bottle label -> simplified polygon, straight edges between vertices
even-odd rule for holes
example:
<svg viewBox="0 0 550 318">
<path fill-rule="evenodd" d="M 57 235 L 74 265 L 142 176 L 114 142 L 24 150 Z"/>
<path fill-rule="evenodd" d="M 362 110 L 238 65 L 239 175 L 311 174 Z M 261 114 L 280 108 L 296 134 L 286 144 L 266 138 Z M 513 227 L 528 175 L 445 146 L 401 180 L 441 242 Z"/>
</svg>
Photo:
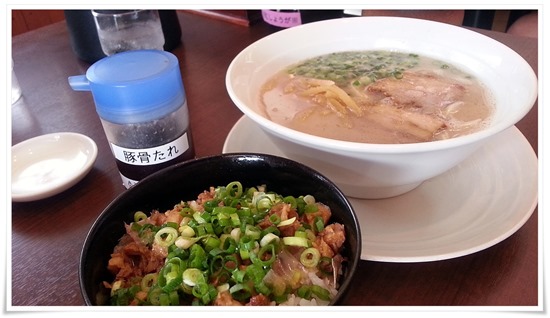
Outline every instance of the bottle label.
<svg viewBox="0 0 550 318">
<path fill-rule="evenodd" d="M 125 176 L 121 173 L 119 173 L 121 177 L 123 185 L 126 189 L 128 189 L 132 187 L 134 185 L 138 183 L 138 180 L 134 180 L 129 178 Z"/>
<path fill-rule="evenodd" d="M 189 144 L 187 132 L 172 142 L 160 146 L 149 148 L 140 149 L 126 148 L 111 143 L 111 147 L 113 154 L 117 160 L 130 165 L 143 166 L 160 164 L 171 160 L 185 153 L 189 148 Z"/>
<path fill-rule="evenodd" d="M 278 27 L 287 28 L 295 26 L 302 24 L 300 12 L 297 10 L 293 12 L 283 12 L 271 10 L 261 10 L 263 19 L 265 22 Z"/>
</svg>

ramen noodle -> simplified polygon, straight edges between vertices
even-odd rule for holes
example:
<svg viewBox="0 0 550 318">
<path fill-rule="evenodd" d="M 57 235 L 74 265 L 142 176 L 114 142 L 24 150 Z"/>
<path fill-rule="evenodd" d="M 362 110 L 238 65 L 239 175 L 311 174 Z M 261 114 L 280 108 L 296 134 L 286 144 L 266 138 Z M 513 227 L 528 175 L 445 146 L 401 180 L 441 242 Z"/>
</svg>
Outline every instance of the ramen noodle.
<svg viewBox="0 0 550 318">
<path fill-rule="evenodd" d="M 260 101 L 267 117 L 277 123 L 299 131 L 327 138 L 366 143 L 404 143 L 425 142 L 462 136 L 482 129 L 490 123 L 494 108 L 490 93 L 475 77 L 445 62 L 415 54 L 389 51 L 349 51 L 327 54 L 307 60 L 282 70 L 262 86 Z"/>
</svg>

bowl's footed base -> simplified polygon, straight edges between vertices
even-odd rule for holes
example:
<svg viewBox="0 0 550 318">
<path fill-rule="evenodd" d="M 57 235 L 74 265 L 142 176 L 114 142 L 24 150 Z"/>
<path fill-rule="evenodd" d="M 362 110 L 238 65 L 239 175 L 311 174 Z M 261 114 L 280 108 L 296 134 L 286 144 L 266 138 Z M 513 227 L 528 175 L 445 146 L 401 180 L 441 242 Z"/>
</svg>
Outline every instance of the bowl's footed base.
<svg viewBox="0 0 550 318">
<path fill-rule="evenodd" d="M 336 182 L 339 187 L 346 196 L 354 198 L 363 199 L 382 199 L 389 198 L 404 194 L 414 189 L 423 183 L 421 182 L 404 185 L 399 186 L 379 187 L 370 187 L 366 186 L 364 187 L 353 185 L 340 184 Z"/>
</svg>

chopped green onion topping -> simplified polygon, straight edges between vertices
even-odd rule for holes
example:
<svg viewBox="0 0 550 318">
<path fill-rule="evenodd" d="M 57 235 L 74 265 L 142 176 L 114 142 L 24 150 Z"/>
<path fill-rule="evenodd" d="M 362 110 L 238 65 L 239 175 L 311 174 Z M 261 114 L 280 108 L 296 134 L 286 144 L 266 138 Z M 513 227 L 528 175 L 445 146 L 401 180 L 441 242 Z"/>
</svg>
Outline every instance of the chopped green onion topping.
<svg viewBox="0 0 550 318">
<path fill-rule="evenodd" d="M 267 192 L 265 185 L 247 188 L 237 181 L 216 188 L 195 201 L 181 201 L 170 211 L 177 211 L 180 220 L 176 221 L 171 217 L 162 224 L 140 211 L 134 213 L 134 222 L 128 227 L 146 248 L 155 249 L 161 246 L 160 252 L 167 256 L 157 272 L 149 273 L 140 265 L 144 271 L 143 276 L 120 279 L 111 283 L 110 304 L 115 305 L 211 305 L 220 293 L 229 293 L 234 300 L 247 304 L 253 295 L 262 294 L 277 303 L 285 302 L 291 293 L 306 299 L 316 298 L 326 300 L 331 298 L 329 290 L 320 286 L 310 285 L 305 286 L 306 274 L 299 270 L 293 270 L 284 278 L 274 275 L 272 268 L 283 251 L 290 251 L 299 257 L 299 262 L 310 271 L 317 271 L 320 277 L 328 277 L 331 282 L 334 274 L 330 260 L 322 257 L 316 248 L 311 247 L 316 238 L 316 234 L 324 228 L 323 218 L 316 215 L 311 226 L 302 215 L 318 211 L 318 204 L 313 196 L 283 196 L 273 192 Z M 292 210 L 292 216 L 281 221 L 280 204 Z M 132 262 L 141 262 L 137 257 Z"/>
<path fill-rule="evenodd" d="M 315 248 L 311 247 L 306 249 L 301 253 L 300 257 L 300 261 L 305 267 L 312 268 L 317 266 L 319 262 L 321 256 L 319 251 Z"/>
<path fill-rule="evenodd" d="M 188 286 L 194 286 L 200 282 L 205 282 L 205 278 L 203 274 L 199 269 L 195 268 L 189 268 L 184 271 L 182 276 L 183 280 L 183 284 L 187 285 Z"/>
<path fill-rule="evenodd" d="M 296 217 L 292 217 L 292 218 L 279 222 L 280 223 L 276 226 L 279 227 L 286 226 L 291 224 L 295 222 L 296 221 Z"/>
<path fill-rule="evenodd" d="M 140 211 L 136 211 L 134 215 L 134 222 L 139 222 L 143 220 L 147 219 L 147 215 L 144 212 Z"/>
<path fill-rule="evenodd" d="M 318 216 L 314 218 L 314 222 L 315 228 L 317 231 L 317 232 L 321 232 L 324 228 L 324 222 L 322 218 Z"/>
<path fill-rule="evenodd" d="M 178 234 L 177 230 L 171 227 L 165 227 L 157 231 L 157 232 L 154 237 L 154 242 L 159 245 L 165 247 L 167 247 L 175 242 L 178 236 Z"/>
<path fill-rule="evenodd" d="M 267 233 L 262 237 L 260 241 L 260 245 L 261 247 L 265 246 L 270 243 L 273 242 L 277 243 L 280 239 L 278 236 L 272 233 Z"/>
<path fill-rule="evenodd" d="M 294 237 L 283 237 L 282 239 L 285 245 L 292 246 L 293 246 L 309 247 L 308 241 L 306 238 L 293 236 Z"/>
</svg>

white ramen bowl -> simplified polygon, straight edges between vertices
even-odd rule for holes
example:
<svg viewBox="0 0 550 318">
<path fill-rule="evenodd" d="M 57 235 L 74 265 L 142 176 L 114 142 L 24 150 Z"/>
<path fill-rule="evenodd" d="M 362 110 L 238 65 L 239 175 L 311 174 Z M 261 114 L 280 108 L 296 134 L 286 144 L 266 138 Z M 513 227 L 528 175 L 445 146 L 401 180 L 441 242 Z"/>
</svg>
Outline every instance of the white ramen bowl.
<svg viewBox="0 0 550 318">
<path fill-rule="evenodd" d="M 339 186 L 347 196 L 370 199 L 396 196 L 414 189 L 424 181 L 443 173 L 466 159 L 492 137 L 517 123 L 532 108 L 537 97 L 537 79 L 533 70 L 523 58 L 510 48 L 482 34 L 452 25 L 419 19 L 388 17 L 353 17 L 316 22 L 280 31 L 259 40 L 244 49 L 234 59 L 227 70 L 226 83 L 229 96 L 240 110 L 263 129 L 286 156 L 309 166 L 323 173 Z M 485 129 L 465 136 L 444 140 L 407 144 L 375 144 L 351 142 L 324 138 L 300 132 L 275 123 L 266 117 L 259 103 L 261 86 L 277 72 L 288 66 L 312 57 L 333 52 L 351 50 L 392 50 L 415 53 L 448 62 L 476 76 L 489 89 L 495 103 L 495 111 L 492 121 Z"/>
</svg>

